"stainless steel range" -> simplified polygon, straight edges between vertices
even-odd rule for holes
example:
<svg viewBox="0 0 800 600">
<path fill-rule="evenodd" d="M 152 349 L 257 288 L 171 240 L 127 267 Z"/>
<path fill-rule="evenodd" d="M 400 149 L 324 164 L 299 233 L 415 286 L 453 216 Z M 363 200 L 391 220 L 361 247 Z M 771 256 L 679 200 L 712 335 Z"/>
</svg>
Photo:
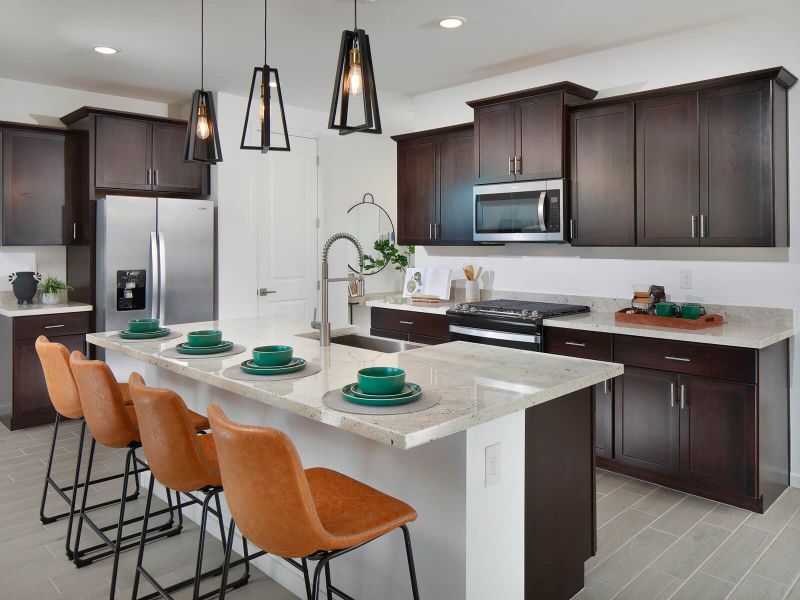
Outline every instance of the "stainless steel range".
<svg viewBox="0 0 800 600">
<path fill-rule="evenodd" d="M 453 309 L 447 311 L 451 339 L 535 351 L 543 351 L 544 319 L 591 311 L 589 306 L 513 300 L 491 300 L 478 302 L 459 304 Z"/>
</svg>

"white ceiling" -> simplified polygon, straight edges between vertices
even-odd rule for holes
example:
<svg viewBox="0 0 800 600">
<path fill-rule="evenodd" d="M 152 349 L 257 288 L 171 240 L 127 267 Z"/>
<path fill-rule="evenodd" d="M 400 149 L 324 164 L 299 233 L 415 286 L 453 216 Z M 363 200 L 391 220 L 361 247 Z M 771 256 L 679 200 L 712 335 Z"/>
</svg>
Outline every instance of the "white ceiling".
<svg viewBox="0 0 800 600">
<path fill-rule="evenodd" d="M 370 34 L 379 94 L 413 95 L 564 58 L 736 18 L 786 4 L 790 0 L 378 0 L 359 0 L 359 24 Z M 167 102 L 183 101 L 199 83 L 199 0 L 0 0 L 0 77 Z M 329 103 L 341 30 L 352 27 L 352 0 L 270 0 L 270 30 L 269 63 L 279 69 L 286 104 L 325 110 Z M 206 0 L 206 88 L 246 95 L 253 66 L 261 63 L 263 6 L 262 0 Z M 467 18 L 467 25 L 457 30 L 443 30 L 435 25 L 437 18 L 455 14 Z M 117 56 L 102 56 L 92 51 L 95 45 L 107 45 L 122 49 Z"/>
</svg>

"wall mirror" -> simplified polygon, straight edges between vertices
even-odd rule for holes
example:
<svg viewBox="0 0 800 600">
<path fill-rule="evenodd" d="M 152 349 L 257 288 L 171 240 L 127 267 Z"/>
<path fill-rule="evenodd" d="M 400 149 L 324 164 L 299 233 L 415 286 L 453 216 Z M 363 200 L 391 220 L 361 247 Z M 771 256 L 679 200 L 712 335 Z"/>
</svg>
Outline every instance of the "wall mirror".
<svg viewBox="0 0 800 600">
<path fill-rule="evenodd" d="M 374 258 L 379 258 L 378 254 L 374 249 L 375 242 L 379 240 L 388 240 L 395 242 L 395 230 L 393 221 L 385 209 L 375 202 L 374 196 L 370 193 L 366 193 L 360 201 L 347 210 L 347 232 L 355 236 L 361 244 L 364 252 Z M 358 259 L 357 252 L 352 245 L 348 245 L 348 266 L 353 271 L 358 272 Z M 364 272 L 365 275 L 373 275 L 385 269 L 385 266 Z"/>
</svg>

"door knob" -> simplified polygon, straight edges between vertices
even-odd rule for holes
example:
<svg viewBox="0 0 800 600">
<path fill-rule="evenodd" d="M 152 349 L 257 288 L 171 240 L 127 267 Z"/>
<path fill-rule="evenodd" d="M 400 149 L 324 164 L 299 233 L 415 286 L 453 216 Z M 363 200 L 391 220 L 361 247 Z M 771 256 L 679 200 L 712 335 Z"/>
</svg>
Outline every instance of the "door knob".
<svg viewBox="0 0 800 600">
<path fill-rule="evenodd" d="M 274 294 L 278 292 L 275 290 L 270 290 L 267 288 L 259 288 L 258 291 L 258 295 L 262 297 L 267 295 L 270 294 Z"/>
</svg>

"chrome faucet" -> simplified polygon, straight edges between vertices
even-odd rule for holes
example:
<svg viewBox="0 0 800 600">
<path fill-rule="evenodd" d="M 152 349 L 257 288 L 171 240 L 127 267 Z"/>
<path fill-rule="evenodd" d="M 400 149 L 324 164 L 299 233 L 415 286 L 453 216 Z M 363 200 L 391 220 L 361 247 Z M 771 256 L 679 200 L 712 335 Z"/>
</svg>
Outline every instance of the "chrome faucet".
<svg viewBox="0 0 800 600">
<path fill-rule="evenodd" d="M 364 252 L 358 240 L 353 236 L 347 233 L 336 233 L 329 238 L 323 246 L 321 262 L 321 320 L 312 322 L 312 327 L 320 329 L 320 346 L 330 346 L 331 340 L 331 332 L 329 318 L 328 295 L 328 283 L 340 281 L 356 282 L 358 287 L 357 296 L 363 295 L 364 283 L 363 267 L 364 263 Z M 350 274 L 346 277 L 334 278 L 328 278 L 328 254 L 332 244 L 340 239 L 346 239 L 353 243 L 358 253 L 359 265 L 359 274 Z"/>
</svg>

